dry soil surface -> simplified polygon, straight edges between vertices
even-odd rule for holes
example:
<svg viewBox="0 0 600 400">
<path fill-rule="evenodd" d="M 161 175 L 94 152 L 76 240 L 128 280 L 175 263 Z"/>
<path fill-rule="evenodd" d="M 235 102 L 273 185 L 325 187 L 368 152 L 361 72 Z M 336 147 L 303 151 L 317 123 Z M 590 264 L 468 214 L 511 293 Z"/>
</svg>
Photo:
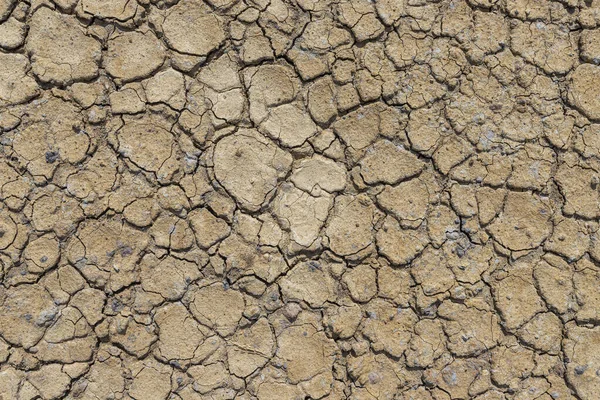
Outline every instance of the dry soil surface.
<svg viewBox="0 0 600 400">
<path fill-rule="evenodd" d="M 0 0 L 0 399 L 271 400 L 452 400 L 598 400 L 600 391 L 600 0 Z"/>
</svg>

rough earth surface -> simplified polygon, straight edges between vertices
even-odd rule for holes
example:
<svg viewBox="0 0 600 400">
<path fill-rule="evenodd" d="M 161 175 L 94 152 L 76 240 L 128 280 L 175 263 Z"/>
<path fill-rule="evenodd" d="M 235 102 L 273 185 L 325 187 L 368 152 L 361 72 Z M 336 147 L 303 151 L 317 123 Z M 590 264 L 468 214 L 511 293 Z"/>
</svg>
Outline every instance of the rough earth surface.
<svg viewBox="0 0 600 400">
<path fill-rule="evenodd" d="M 0 0 L 0 400 L 143 400 L 596 400 L 600 398 L 600 0 Z"/>
</svg>

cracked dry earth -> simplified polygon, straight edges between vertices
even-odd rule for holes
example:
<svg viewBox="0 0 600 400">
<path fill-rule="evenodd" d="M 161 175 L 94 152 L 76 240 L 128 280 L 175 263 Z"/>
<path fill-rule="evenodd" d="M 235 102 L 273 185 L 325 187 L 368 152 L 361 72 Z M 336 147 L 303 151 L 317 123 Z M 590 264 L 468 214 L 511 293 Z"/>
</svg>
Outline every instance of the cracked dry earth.
<svg viewBox="0 0 600 400">
<path fill-rule="evenodd" d="M 0 400 L 79 399 L 192 400 L 196 399 L 521 400 L 600 400 L 600 0 L 179 0 L 0 0 Z"/>
</svg>

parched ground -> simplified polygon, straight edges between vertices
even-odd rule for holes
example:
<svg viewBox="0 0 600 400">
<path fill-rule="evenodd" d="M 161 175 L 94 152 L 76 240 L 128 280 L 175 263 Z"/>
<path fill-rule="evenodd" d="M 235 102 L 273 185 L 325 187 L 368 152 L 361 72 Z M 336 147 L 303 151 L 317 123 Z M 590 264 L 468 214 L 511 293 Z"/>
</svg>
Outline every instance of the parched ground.
<svg viewBox="0 0 600 400">
<path fill-rule="evenodd" d="M 0 399 L 269 400 L 453 400 L 598 400 L 600 391 L 600 0 L 0 0 Z"/>
</svg>

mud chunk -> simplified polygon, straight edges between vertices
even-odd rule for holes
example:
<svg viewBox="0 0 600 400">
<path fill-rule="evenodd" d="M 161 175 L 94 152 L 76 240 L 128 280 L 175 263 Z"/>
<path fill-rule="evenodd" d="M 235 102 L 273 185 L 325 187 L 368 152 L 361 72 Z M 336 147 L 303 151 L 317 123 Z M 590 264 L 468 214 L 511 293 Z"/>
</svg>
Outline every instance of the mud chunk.
<svg viewBox="0 0 600 400">
<path fill-rule="evenodd" d="M 345 144 L 357 150 L 364 149 L 374 142 L 379 134 L 380 130 L 381 107 L 376 104 L 354 110 L 336 121 L 333 126 L 334 131 L 341 139 Z"/>
<path fill-rule="evenodd" d="M 177 5 L 170 9 L 163 24 L 163 29 L 167 43 L 172 48 L 181 53 L 189 54 L 199 56 L 206 56 L 212 51 L 219 47 L 226 38 L 222 20 L 217 14 L 213 13 L 211 9 L 201 3 L 195 2 L 190 0 L 186 0 L 178 3 Z"/>
<path fill-rule="evenodd" d="M 225 221 L 213 215 L 210 211 L 205 208 L 192 210 L 188 215 L 188 219 L 196 237 L 196 241 L 199 247 L 206 249 L 210 247 L 227 236 L 230 232 L 230 228 Z"/>
<path fill-rule="evenodd" d="M 592 63 L 596 65 L 600 63 L 600 47 L 599 43 L 600 37 L 597 30 L 586 30 L 583 31 L 580 39 L 581 55 L 582 59 L 587 62 Z"/>
<path fill-rule="evenodd" d="M 259 123 L 267 117 L 269 108 L 291 102 L 296 95 L 299 88 L 299 80 L 291 68 L 284 65 L 263 65 L 256 70 L 251 77 L 247 86 L 249 95 L 250 109 L 250 117 L 255 123 Z"/>
<path fill-rule="evenodd" d="M 600 332 L 597 327 L 593 328 L 580 327 L 570 323 L 567 327 L 567 336 L 564 341 L 564 351 L 569 360 L 567 364 L 567 379 L 573 386 L 577 394 L 582 398 L 592 398 L 599 389 L 600 381 L 597 371 L 600 370 L 600 354 L 598 353 L 600 337 Z"/>
<path fill-rule="evenodd" d="M 68 259 L 87 279 L 108 290 L 117 290 L 130 284 L 137 279 L 139 256 L 148 243 L 148 237 L 146 233 L 140 232 L 125 225 L 116 220 L 106 220 L 100 221 L 92 220 L 86 223 L 81 224 L 76 234 L 69 242 L 66 249 Z"/>
<path fill-rule="evenodd" d="M 383 32 L 384 27 L 377 17 L 373 6 L 366 1 L 360 1 L 355 5 L 343 3 L 338 6 L 338 12 L 340 16 L 340 21 L 351 28 L 355 38 L 359 42 L 375 38 Z"/>
<path fill-rule="evenodd" d="M 597 179 L 598 181 L 598 175 L 594 170 L 585 168 L 578 166 L 570 166 L 565 163 L 560 165 L 556 175 L 557 182 L 564 193 L 566 201 L 564 207 L 565 214 L 570 215 L 575 215 L 587 218 L 596 218 L 600 213 L 600 207 L 598 201 L 598 191 L 594 186 Z"/>
<path fill-rule="evenodd" d="M 398 219 L 401 223 L 414 226 L 418 226 L 425 217 L 429 207 L 430 195 L 428 186 L 420 179 L 413 179 L 406 182 L 402 182 L 395 186 L 386 186 L 384 190 L 377 196 L 377 203 L 384 209 Z"/>
<path fill-rule="evenodd" d="M 364 322 L 363 333 L 368 339 L 373 350 L 377 352 L 383 351 L 393 357 L 401 357 L 408 348 L 410 340 L 413 334 L 413 328 L 418 319 L 412 310 L 403 308 L 391 307 L 389 303 L 376 299 L 369 303 L 366 309 L 368 318 Z"/>
<path fill-rule="evenodd" d="M 194 316 L 203 324 L 209 326 L 222 336 L 228 336 L 235 332 L 236 329 L 245 307 L 245 301 L 243 295 L 236 291 L 225 287 L 220 283 L 216 283 L 200 288 L 194 295 L 192 303 L 190 305 L 190 310 Z"/>
<path fill-rule="evenodd" d="M 110 93 L 109 98 L 112 112 L 115 114 L 133 114 L 141 112 L 145 109 L 145 99 L 141 84 L 135 82 L 124 86 L 124 87 L 117 91 Z"/>
<path fill-rule="evenodd" d="M 145 291 L 159 294 L 164 298 L 170 300 L 177 300 L 181 298 L 189 285 L 200 277 L 200 272 L 197 266 L 193 263 L 167 256 L 161 260 L 157 259 L 154 255 L 147 255 L 140 261 L 141 267 L 141 277 L 142 287 Z"/>
<path fill-rule="evenodd" d="M 397 304 L 403 306 L 408 306 L 408 299 L 411 298 L 410 287 L 412 283 L 409 271 L 405 269 L 396 269 L 386 266 L 379 269 L 377 274 L 378 276 L 378 280 L 379 296 L 393 301 Z"/>
<path fill-rule="evenodd" d="M 600 313 L 598 309 L 600 305 L 600 295 L 593 288 L 600 283 L 600 275 L 596 270 L 585 268 L 591 264 L 588 264 L 583 260 L 582 270 L 574 274 L 573 280 L 575 292 L 575 296 L 580 307 L 576 315 L 576 319 L 580 322 L 587 322 L 596 324 L 600 319 Z"/>
<path fill-rule="evenodd" d="M 456 359 L 451 363 L 443 368 L 438 378 L 438 385 L 453 398 L 468 398 L 468 388 L 472 385 L 479 374 L 479 372 L 485 368 L 485 363 L 479 360 Z"/>
<path fill-rule="evenodd" d="M 557 354 L 560 349 L 560 342 L 562 338 L 562 324 L 559 318 L 554 313 L 543 313 L 537 315 L 519 329 L 518 336 L 526 343 L 538 350 L 552 354 Z"/>
<path fill-rule="evenodd" d="M 307 192 L 312 193 L 316 191 L 315 195 L 318 195 L 318 190 L 321 189 L 331 193 L 343 190 L 346 185 L 346 171 L 343 166 L 328 158 L 318 155 L 314 155 L 313 157 L 302 160 L 295 165 L 290 179 L 296 187 Z"/>
<path fill-rule="evenodd" d="M 444 319 L 443 324 L 444 330 L 448 336 L 448 347 L 451 352 L 459 356 L 475 356 L 495 346 L 500 339 L 502 334 L 500 326 L 498 325 L 499 319 L 496 315 L 488 311 L 478 309 L 460 304 L 445 301 L 438 309 L 438 315 Z"/>
<path fill-rule="evenodd" d="M 208 0 L 207 3 L 218 9 L 223 10 L 225 10 L 235 5 L 240 1 L 238 0 Z"/>
<path fill-rule="evenodd" d="M 569 72 L 577 60 L 577 44 L 575 39 L 568 30 L 562 28 L 556 24 L 548 24 L 541 22 L 531 23 L 517 23 L 515 28 L 511 31 L 511 46 L 517 54 L 521 55 L 527 60 L 534 63 L 548 73 L 556 73 L 563 74 Z"/>
<path fill-rule="evenodd" d="M 238 235 L 231 235 L 219 245 L 219 254 L 227 259 L 226 265 L 228 269 L 237 274 L 248 275 L 254 274 L 261 279 L 269 283 L 273 282 L 279 276 L 288 270 L 288 266 L 280 253 L 271 251 L 264 251 L 265 249 L 258 251 L 256 245 L 247 243 Z M 276 245 L 280 237 L 273 244 Z"/>
<path fill-rule="evenodd" d="M 112 343 L 121 347 L 128 353 L 133 355 L 139 358 L 145 356 L 149 352 L 152 345 L 157 339 L 154 325 L 145 325 L 137 322 L 131 317 L 116 316 L 109 323 L 109 337 Z"/>
<path fill-rule="evenodd" d="M 5 249 L 13 243 L 17 234 L 17 225 L 13 219 L 8 215 L 0 216 L 0 249 Z"/>
<path fill-rule="evenodd" d="M 328 266 L 319 261 L 308 261 L 296 265 L 282 280 L 280 286 L 284 298 L 291 300 L 305 301 L 312 307 L 321 307 L 326 301 L 335 301 L 335 283 L 328 271 Z"/>
<path fill-rule="evenodd" d="M 405 229 L 401 227 L 397 220 L 388 215 L 385 219 L 381 228 L 376 234 L 376 241 L 379 252 L 389 260 L 392 264 L 399 265 L 405 265 L 414 259 L 427 245 L 429 241 L 427 234 L 421 229 L 417 230 L 409 229 Z"/>
<path fill-rule="evenodd" d="M 473 152 L 472 146 L 465 139 L 454 136 L 451 136 L 442 138 L 433 155 L 433 160 L 436 167 L 444 174 L 448 174 L 452 168 L 458 165 L 470 156 L 469 155 Z"/>
<path fill-rule="evenodd" d="M 530 374 L 534 367 L 533 352 L 520 346 L 514 346 L 507 347 L 501 346 L 492 350 L 491 366 L 492 378 L 498 385 L 512 387 L 516 387 L 522 377 L 526 377 Z"/>
<path fill-rule="evenodd" d="M 28 380 L 40 393 L 45 398 L 58 398 L 64 395 L 69 388 L 72 379 L 63 371 L 60 364 L 49 364 L 47 365 L 43 365 L 39 370 L 34 372 L 29 375 Z"/>
<path fill-rule="evenodd" d="M 58 309 L 54 303 L 49 293 L 39 285 L 34 284 L 32 285 L 20 285 L 16 287 L 4 290 L 0 293 L 3 311 L 0 315 L 0 333 L 3 338 L 13 345 L 22 346 L 27 349 L 33 346 L 43 337 L 46 328 L 54 319 L 58 313 Z"/>
<path fill-rule="evenodd" d="M 89 147 L 90 139 L 88 135 L 82 132 L 76 132 L 68 125 L 68 121 L 77 124 L 76 120 L 70 121 L 68 117 L 76 110 L 70 104 L 61 101 L 49 103 L 48 112 L 64 112 L 64 123 L 46 120 L 29 124 L 22 129 L 13 141 L 13 147 L 28 170 L 33 174 L 38 175 L 40 179 L 50 179 L 58 166 L 56 162 L 47 162 L 57 158 L 69 163 L 78 163 L 84 160 Z"/>
<path fill-rule="evenodd" d="M 172 150 L 173 138 L 170 132 L 158 126 L 154 126 L 149 124 L 138 124 L 133 123 L 125 125 L 118 133 L 119 145 L 119 152 L 141 168 L 153 172 L 158 172 L 165 162 L 172 155 Z"/>
<path fill-rule="evenodd" d="M 302 326 L 292 326 L 283 331 L 277 338 L 277 342 L 278 348 L 276 353 L 276 357 L 287 365 L 287 374 L 289 381 L 295 384 L 319 376 L 319 374 L 331 374 L 331 370 L 336 350 L 336 345 L 321 332 L 309 325 Z"/>
<path fill-rule="evenodd" d="M 99 64 L 101 57 L 101 44 L 95 39 L 87 35 L 83 28 L 73 16 L 63 15 L 46 7 L 40 7 L 33 15 L 30 22 L 30 29 L 26 43 L 26 48 L 31 56 L 33 72 L 41 81 L 65 85 L 75 81 L 91 79 L 97 77 Z"/>
<path fill-rule="evenodd" d="M 545 247 L 546 249 L 562 255 L 570 260 L 576 260 L 582 257 L 589 248 L 590 244 L 589 238 L 587 235 L 585 226 L 577 220 L 568 218 L 558 222 L 555 225 L 552 236 L 549 238 Z"/>
<path fill-rule="evenodd" d="M 177 215 L 185 215 L 185 211 L 190 208 L 188 200 L 183 190 L 178 186 L 176 185 L 162 186 L 157 192 L 157 199 L 159 204 L 162 208 L 170 211 Z"/>
<path fill-rule="evenodd" d="M 150 400 L 163 400 L 167 398 L 170 392 L 170 385 L 172 369 L 168 366 L 160 363 L 151 358 L 143 361 L 141 367 L 136 365 L 134 379 L 128 393 L 134 398 L 142 398 Z"/>
<path fill-rule="evenodd" d="M 391 101 L 394 104 L 406 105 L 412 108 L 420 108 L 428 105 L 443 97 L 444 93 L 444 86 L 432 78 L 430 68 L 425 65 L 413 65 L 404 73 L 397 76 L 396 81 L 393 86 L 388 87 L 384 87 L 384 97 L 391 97 Z M 385 93 L 389 91 L 393 90 L 393 93 Z"/>
<path fill-rule="evenodd" d="M 0 3 L 0 22 L 4 22 L 6 19 L 10 14 L 15 6 L 16 0 L 2 0 Z"/>
<path fill-rule="evenodd" d="M 159 329 L 159 338 L 155 353 L 158 358 L 167 362 L 171 362 L 175 361 L 184 365 L 189 362 L 195 362 L 200 361 L 211 355 L 218 347 L 220 343 L 215 333 L 196 322 L 188 310 L 180 303 L 170 303 L 157 309 L 155 316 L 155 321 Z"/>
<path fill-rule="evenodd" d="M 573 278 L 573 273 L 569 265 L 565 262 L 551 264 L 545 261 L 540 261 L 534 268 L 533 274 L 536 282 L 536 286 L 539 287 L 541 296 L 551 309 L 561 314 L 567 313 L 571 311 L 575 308 L 575 304 Z"/>
<path fill-rule="evenodd" d="M 83 211 L 77 201 L 63 193 L 55 191 L 53 192 L 39 193 L 39 195 L 33 204 L 31 214 L 33 225 L 38 231 L 53 231 L 61 238 L 73 233 L 77 228 L 77 223 L 83 219 Z M 6 238 L 6 234 L 2 237 Z"/>
<path fill-rule="evenodd" d="M 123 215 L 127 222 L 139 227 L 145 227 L 151 225 L 157 214 L 156 205 L 153 199 L 148 199 L 142 198 L 137 200 L 136 200 L 127 206 L 123 211 Z"/>
<path fill-rule="evenodd" d="M 122 22 L 129 20 L 134 16 L 138 8 L 137 4 L 135 4 L 126 0 L 110 0 L 106 1 L 90 0 L 84 0 L 79 3 L 77 11 L 82 13 L 91 15 L 98 18 L 105 19 L 113 19 Z"/>
<path fill-rule="evenodd" d="M 358 329 L 363 317 L 361 308 L 357 305 L 347 306 L 343 306 L 335 308 L 331 307 L 326 308 L 326 313 L 323 319 L 323 325 L 329 329 L 335 337 L 342 339 L 351 338 Z"/>
<path fill-rule="evenodd" d="M 188 372 L 194 380 L 193 389 L 200 393 L 207 393 L 214 392 L 215 389 L 226 388 L 231 384 L 231 378 L 228 371 L 223 362 L 217 362 L 206 365 L 207 366 L 201 365 L 193 366 L 188 369 Z"/>
<path fill-rule="evenodd" d="M 28 61 L 26 57 L 18 54 L 9 54 L 1 53 L 0 58 L 0 104 L 11 105 L 25 102 L 36 96 L 39 91 L 34 79 L 26 75 L 28 67 Z"/>
<path fill-rule="evenodd" d="M 193 246 L 194 242 L 193 232 L 186 220 L 180 219 L 174 216 L 163 215 L 158 217 L 152 226 L 149 231 L 156 245 L 163 248 L 169 248 L 177 251 L 188 250 Z"/>
<path fill-rule="evenodd" d="M 93 353 L 92 349 L 97 344 L 97 338 L 92 334 L 92 329 L 79 310 L 73 307 L 66 307 L 60 311 L 60 314 L 56 321 L 48 328 L 42 340 L 35 345 L 36 357 L 44 362 L 57 362 L 66 364 L 76 362 L 82 362 L 89 361 L 92 357 Z"/>
<path fill-rule="evenodd" d="M 373 222 L 373 206 L 370 200 L 366 197 L 345 195 L 336 197 L 333 211 L 328 222 L 325 232 L 330 241 L 330 247 L 336 254 L 343 255 L 349 255 L 354 254 L 362 250 L 371 244 L 373 240 L 372 224 Z"/>
<path fill-rule="evenodd" d="M 238 66 L 236 58 L 231 54 L 225 54 L 215 59 L 202 68 L 198 73 L 197 79 L 211 88 L 216 91 L 221 92 L 241 87 L 241 81 L 238 72 Z"/>
<path fill-rule="evenodd" d="M 516 329 L 520 327 L 545 308 L 542 300 L 539 296 L 533 281 L 532 270 L 532 266 L 525 261 L 521 261 L 515 265 L 509 275 L 505 278 L 496 282 L 492 286 L 495 300 L 505 326 L 511 330 Z"/>
<path fill-rule="evenodd" d="M 285 104 L 271 109 L 268 116 L 261 125 L 261 129 L 266 132 L 269 137 L 280 142 L 284 147 L 295 147 L 300 146 L 317 133 L 317 128 L 315 124 L 305 111 L 292 104 Z"/>
<path fill-rule="evenodd" d="M 551 225 L 550 221 L 551 211 L 545 200 L 539 198 L 537 195 L 526 192 L 509 192 L 504 204 L 503 210 L 496 219 L 493 220 L 489 227 L 492 237 L 506 247 L 512 250 L 523 250 L 535 248 L 543 242 L 549 235 L 551 231 Z"/>
<path fill-rule="evenodd" d="M 361 391 L 356 391 L 368 397 L 372 393 L 377 396 L 394 396 L 400 389 L 401 381 L 397 374 L 402 370 L 394 361 L 383 355 L 364 354 L 363 356 L 353 357 L 349 360 L 349 371 L 351 379 L 357 379 L 365 388 Z"/>
<path fill-rule="evenodd" d="M 415 326 L 415 335 L 411 340 L 410 346 L 406 353 L 407 364 L 412 367 L 425 367 L 432 364 L 442 353 L 444 341 L 444 334 L 441 322 L 434 320 L 420 320 Z"/>
<path fill-rule="evenodd" d="M 367 302 L 377 294 L 377 276 L 375 270 L 366 264 L 362 264 L 348 271 L 343 275 L 342 280 L 345 285 L 348 289 L 353 300 L 362 303 Z"/>
<path fill-rule="evenodd" d="M 600 66 L 588 64 L 581 64 L 572 71 L 568 76 L 569 91 L 567 97 L 569 102 L 588 117 L 593 120 L 600 120 L 600 101 L 594 88 L 594 84 L 600 77 Z"/>
<path fill-rule="evenodd" d="M 292 160 L 290 155 L 262 136 L 258 132 L 251 130 L 241 130 L 232 135 L 228 136 L 219 141 L 216 146 L 214 155 L 215 175 L 220 182 L 243 208 L 249 211 L 256 211 L 260 208 L 264 201 L 272 195 L 277 186 L 278 181 L 285 176 L 290 169 Z"/>
<path fill-rule="evenodd" d="M 411 273 L 416 282 L 421 285 L 424 294 L 429 296 L 442 293 L 450 289 L 455 284 L 455 277 L 446 260 L 443 254 L 438 250 L 428 247 L 412 264 Z"/>
<path fill-rule="evenodd" d="M 67 192 L 81 200 L 89 202 L 93 202 L 105 197 L 111 190 L 116 180 L 117 158 L 114 152 L 108 149 L 102 149 L 95 152 L 92 157 L 88 159 L 84 166 L 76 172 L 67 177 Z M 83 137 L 75 138 L 79 141 L 81 148 L 89 151 L 89 145 L 85 140 L 87 136 L 79 134 Z M 58 154 L 64 159 L 68 159 L 76 155 L 72 147 L 72 154 Z M 69 144 L 75 144 L 73 138 Z"/>
<path fill-rule="evenodd" d="M 147 101 L 151 103 L 157 103 L 161 102 L 170 105 L 173 109 L 182 110 L 186 102 L 185 94 L 184 79 L 182 74 L 172 69 L 170 69 L 158 73 L 144 82 L 144 87 Z"/>
<path fill-rule="evenodd" d="M 133 31 L 131 32 L 120 32 L 116 34 L 108 40 L 108 49 L 104 58 L 103 63 L 106 70 L 111 76 L 124 82 L 126 82 L 148 77 L 158 69 L 163 63 L 165 56 L 165 50 L 160 40 L 150 31 L 145 33 Z"/>
<path fill-rule="evenodd" d="M 28 260 L 28 271 L 35 273 L 41 273 L 55 266 L 58 262 L 60 255 L 60 250 L 58 241 L 50 235 L 45 235 L 29 243 L 24 252 L 25 259 Z"/>
<path fill-rule="evenodd" d="M 376 142 L 372 147 L 367 149 L 365 157 L 359 162 L 361 169 L 361 174 L 366 184 L 385 183 L 391 185 L 398 183 L 399 181 L 406 180 L 418 174 L 424 168 L 424 163 L 413 154 L 401 147 L 396 145 L 386 140 Z"/>
<path fill-rule="evenodd" d="M 270 45 L 269 39 L 258 24 L 254 24 L 245 29 L 242 45 L 239 47 L 239 57 L 244 63 L 250 65 L 273 59 L 274 58 L 273 49 Z"/>
<path fill-rule="evenodd" d="M 323 78 L 315 82 L 316 83 L 309 89 L 308 100 L 308 109 L 312 118 L 318 123 L 324 125 L 329 123 L 336 116 L 337 112 L 334 101 L 335 97 L 333 84 L 329 78 Z"/>
<path fill-rule="evenodd" d="M 333 202 L 329 196 L 314 197 L 290 185 L 284 184 L 281 188 L 273 203 L 273 209 L 283 228 L 290 230 L 290 238 L 301 246 L 308 247 L 317 239 L 319 233 L 327 218 L 331 206 Z"/>
<path fill-rule="evenodd" d="M 90 325 L 94 325 L 104 318 L 103 309 L 106 298 L 105 294 L 99 290 L 91 288 L 85 288 L 74 295 L 70 303 L 70 305 L 78 309 L 86 319 Z"/>
<path fill-rule="evenodd" d="M 261 317 L 258 321 L 248 328 L 238 331 L 228 342 L 228 346 L 227 351 L 230 369 L 233 374 L 240 377 L 245 377 L 251 374 L 259 368 L 265 365 L 272 356 L 275 350 L 275 338 L 267 319 Z"/>
<path fill-rule="evenodd" d="M 125 379 L 120 372 L 123 367 L 121 360 L 116 356 L 112 356 L 104 349 L 102 356 L 102 362 L 98 362 L 93 364 L 89 371 L 85 376 L 85 383 L 83 386 L 83 393 L 87 396 L 101 398 L 105 398 L 111 396 L 115 393 L 123 392 L 125 388 Z"/>
</svg>

